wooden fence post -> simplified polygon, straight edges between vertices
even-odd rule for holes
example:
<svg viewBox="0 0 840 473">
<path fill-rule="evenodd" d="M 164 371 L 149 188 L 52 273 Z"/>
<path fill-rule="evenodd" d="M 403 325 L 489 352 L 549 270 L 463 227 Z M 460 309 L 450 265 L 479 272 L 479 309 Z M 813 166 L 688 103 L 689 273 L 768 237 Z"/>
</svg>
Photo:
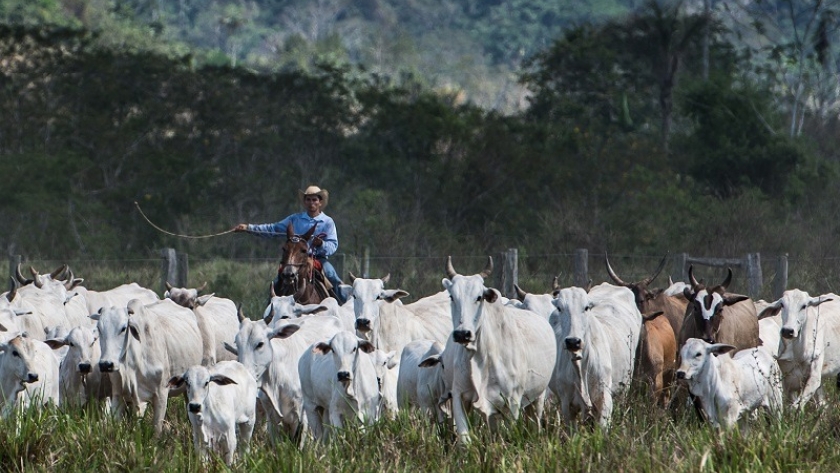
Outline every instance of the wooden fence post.
<svg viewBox="0 0 840 473">
<path fill-rule="evenodd" d="M 746 257 L 746 266 L 748 282 L 748 295 L 754 299 L 758 299 L 760 297 L 762 286 L 762 274 L 760 260 L 760 253 L 749 253 Z"/>
<path fill-rule="evenodd" d="M 574 257 L 574 285 L 585 289 L 589 285 L 588 266 L 588 249 L 576 249 Z"/>
<path fill-rule="evenodd" d="M 503 254 L 502 269 L 501 273 L 502 279 L 500 286 L 502 289 L 502 293 L 505 297 L 512 298 L 516 298 L 516 291 L 514 285 L 518 283 L 518 248 L 510 248 L 505 252 Z"/>
<path fill-rule="evenodd" d="M 773 283 L 773 299 L 780 299 L 787 287 L 788 281 L 788 254 L 785 254 L 778 257 L 776 267 L 776 272 Z"/>
<path fill-rule="evenodd" d="M 177 254 L 174 248 L 163 248 L 161 251 L 162 262 L 161 281 L 162 295 L 166 290 L 166 283 L 168 282 L 174 285 L 178 285 L 178 267 Z"/>
<path fill-rule="evenodd" d="M 673 261 L 673 265 L 671 273 L 671 280 L 674 282 L 686 282 L 687 280 L 686 266 L 688 258 L 688 253 L 675 253 Z"/>
<path fill-rule="evenodd" d="M 22 262 L 22 258 L 21 255 L 9 255 L 9 275 L 16 280 L 16 271 L 18 267 Z"/>
</svg>

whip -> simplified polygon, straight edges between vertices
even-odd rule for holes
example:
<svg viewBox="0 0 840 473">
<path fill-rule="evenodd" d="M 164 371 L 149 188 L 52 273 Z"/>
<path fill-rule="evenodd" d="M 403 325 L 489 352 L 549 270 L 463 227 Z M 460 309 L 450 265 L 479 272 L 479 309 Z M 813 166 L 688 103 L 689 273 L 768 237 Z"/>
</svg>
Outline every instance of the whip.
<svg viewBox="0 0 840 473">
<path fill-rule="evenodd" d="M 234 232 L 234 229 L 227 230 L 219 233 L 207 235 L 202 235 L 198 236 L 178 234 L 170 232 L 161 228 L 157 225 L 150 221 L 148 217 L 144 214 L 137 201 L 135 201 L 134 204 L 139 212 L 146 221 L 153 227 L 157 230 L 165 234 L 177 237 L 197 239 L 208 238 L 219 236 Z"/>
</svg>

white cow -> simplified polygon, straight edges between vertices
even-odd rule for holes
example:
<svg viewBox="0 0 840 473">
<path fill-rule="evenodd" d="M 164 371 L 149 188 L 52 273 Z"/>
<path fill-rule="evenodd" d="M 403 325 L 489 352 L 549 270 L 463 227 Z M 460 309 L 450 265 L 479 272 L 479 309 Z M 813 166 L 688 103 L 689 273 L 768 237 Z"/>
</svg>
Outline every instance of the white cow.
<svg viewBox="0 0 840 473">
<path fill-rule="evenodd" d="M 170 299 L 177 304 L 193 311 L 202 337 L 202 366 L 211 366 L 218 361 L 233 360 L 237 358 L 225 349 L 225 343 L 230 344 L 234 343 L 234 338 L 239 326 L 238 315 L 238 310 L 235 303 L 230 299 L 218 297 L 213 294 L 199 295 L 200 291 L 206 287 L 206 283 L 198 288 L 189 288 L 175 287 L 166 281 L 167 290 L 164 294 L 164 298 Z"/>
<path fill-rule="evenodd" d="M 299 369 L 304 398 L 304 408 L 311 433 L 316 440 L 324 438 L 322 414 L 326 416 L 333 427 L 342 428 L 345 422 L 353 418 L 369 425 L 379 419 L 381 398 L 373 359 L 369 354 L 375 351 L 373 344 L 345 331 L 339 331 L 327 342 L 316 343 L 300 357 Z"/>
<path fill-rule="evenodd" d="M 110 289 L 100 291 L 89 289 L 78 284 L 72 287 L 71 291 L 83 296 L 87 306 L 88 313 L 93 314 L 98 312 L 100 308 L 107 307 L 126 307 L 129 301 L 137 299 L 142 301 L 145 304 L 149 304 L 159 301 L 160 297 L 156 293 L 150 289 L 143 287 L 136 283 L 132 282 L 133 283 L 123 284 Z"/>
<path fill-rule="evenodd" d="M 231 465 L 237 448 L 237 432 L 246 453 L 249 449 L 250 443 L 255 423 L 257 391 L 257 384 L 247 369 L 238 361 L 222 361 L 211 367 L 197 365 L 189 368 L 183 374 L 172 377 L 168 383 L 171 388 L 186 387 L 186 397 L 188 416 L 191 423 L 194 447 L 203 459 L 207 459 L 207 449 L 213 450 L 222 455 L 227 465 Z"/>
<path fill-rule="evenodd" d="M 173 375 L 185 372 L 187 368 L 200 363 L 202 358 L 202 338 L 192 311 L 165 299 L 148 305 L 139 300 L 131 300 L 126 307 L 108 307 L 93 315 L 100 335 L 101 356 L 99 364 L 100 370 L 110 376 L 112 395 L 112 410 L 119 415 L 129 404 L 137 415 L 142 416 L 149 401 L 153 403 L 153 423 L 156 435 L 161 433 L 170 391 L 168 381 Z M 172 394 L 180 394 L 184 389 L 173 390 Z"/>
<path fill-rule="evenodd" d="M 334 317 L 309 316 L 304 324 L 286 324 L 275 330 L 267 327 L 263 321 L 253 321 L 245 317 L 240 310 L 240 326 L 235 338 L 236 347 L 227 345 L 228 350 L 238 355 L 238 361 L 245 365 L 258 384 L 260 391 L 258 395 L 263 411 L 267 413 L 271 434 L 276 434 L 275 426 L 282 425 L 289 436 L 296 436 L 305 425 L 303 413 L 303 397 L 298 369 L 298 361 L 313 343 L 327 339 L 343 329 L 341 323 Z"/>
<path fill-rule="evenodd" d="M 25 408 L 34 402 L 40 405 L 54 404 L 58 405 L 60 400 L 59 383 L 59 370 L 58 361 L 52 353 L 51 349 L 43 342 L 21 335 L 15 335 L 10 339 L 0 343 L 0 393 L 4 416 L 10 414 L 16 406 Z"/>
<path fill-rule="evenodd" d="M 66 354 L 60 362 L 60 393 L 63 404 L 78 405 L 84 405 L 90 400 L 101 400 L 107 396 L 102 381 L 102 374 L 99 368 L 101 350 L 98 333 L 96 327 L 81 326 L 73 328 L 65 337 L 48 339 L 44 342 L 54 350 L 64 347 L 68 349 Z"/>
<path fill-rule="evenodd" d="M 773 413 L 780 413 L 782 405 L 781 373 L 778 365 L 769 353 L 759 347 L 741 350 L 733 356 L 724 354 L 734 352 L 736 348 L 732 345 L 718 344 L 710 344 L 700 339 L 692 338 L 687 340 L 681 349 L 681 363 L 677 373 L 677 378 L 687 383 L 690 392 L 699 399 L 710 423 L 716 428 L 730 429 L 740 418 L 742 427 L 746 427 L 743 416 L 750 413 L 759 407 L 763 407 Z"/>
<path fill-rule="evenodd" d="M 483 272 L 477 275 L 465 276 L 457 274 L 452 266 L 451 257 L 447 260 L 446 272 L 449 277 L 441 281 L 451 297 L 451 312 L 453 331 L 445 350 L 456 343 L 462 346 L 461 355 L 452 369 L 457 372 L 451 385 L 453 415 L 459 440 L 469 442 L 469 427 L 464 404 L 475 406 L 486 418 L 491 428 L 495 428 L 499 415 L 515 420 L 519 418 L 521 409 L 530 406 L 539 425 L 543 411 L 546 392 L 553 369 L 557 350 L 549 323 L 545 318 L 532 312 L 504 305 L 497 290 L 484 286 L 484 279 L 492 269 L 492 258 Z"/>
<path fill-rule="evenodd" d="M 434 340 L 416 340 L 405 346 L 400 360 L 397 393 L 397 402 L 402 409 L 411 406 L 419 408 L 427 415 L 433 415 L 438 424 L 442 424 L 447 418 L 439 400 L 447 394 L 444 378 L 443 363 L 441 357 L 444 348 L 442 344 Z"/>
<path fill-rule="evenodd" d="M 783 374 L 784 390 L 795 408 L 802 407 L 814 396 L 821 405 L 824 401 L 821 386 L 823 377 L 836 377 L 840 371 L 840 297 L 831 293 L 812 298 L 807 292 L 796 289 L 784 291 L 781 298 L 768 306 L 759 314 L 759 319 L 781 313 L 782 326 L 780 332 L 781 338 L 777 354 L 778 362 Z"/>
<path fill-rule="evenodd" d="M 449 300 L 448 293 L 444 291 L 422 298 L 412 303 L 403 305 L 399 298 L 409 296 L 408 292 L 401 289 L 386 290 L 384 286 L 389 279 L 390 274 L 380 279 L 357 278 L 351 274 L 352 290 L 348 291 L 351 297 L 355 314 L 355 327 L 359 335 L 371 341 L 375 347 L 387 353 L 394 352 L 397 359 L 400 358 L 403 348 L 413 340 L 430 339 L 445 343 L 452 330 L 452 321 L 449 309 Z M 395 417 L 397 411 L 396 388 L 386 393 L 385 407 L 389 417 Z"/>
<path fill-rule="evenodd" d="M 765 350 L 775 358 L 779 357 L 779 351 L 781 344 L 781 337 L 780 333 L 782 326 L 781 314 L 777 313 L 772 316 L 772 312 L 765 314 L 763 318 L 759 318 L 759 337 L 762 342 L 761 348 Z M 756 313 L 760 315 L 764 309 L 768 307 L 771 303 L 761 299 L 754 302 Z"/>
<path fill-rule="evenodd" d="M 577 287 L 564 288 L 559 291 L 554 302 L 558 312 L 551 317 L 557 346 L 556 368 L 551 383 L 551 389 L 560 402 L 562 413 L 565 421 L 571 423 L 579 413 L 594 417 L 603 428 L 609 428 L 615 397 L 624 394 L 630 386 L 643 318 L 636 306 L 633 292 L 625 287 L 603 283 L 592 288 L 588 294 L 584 289 Z"/>
<path fill-rule="evenodd" d="M 430 339 L 444 343 L 452 330 L 451 316 L 448 310 L 449 302 L 448 297 L 441 293 L 423 298 L 411 304 L 403 305 L 399 299 L 409 295 L 406 291 L 399 289 L 385 290 L 384 285 L 389 279 L 389 275 L 379 279 L 356 278 L 351 275 L 353 286 L 351 293 L 353 299 L 356 322 L 355 326 L 360 335 L 370 340 L 375 347 L 386 352 L 394 351 L 399 358 L 404 346 L 413 340 Z"/>
</svg>

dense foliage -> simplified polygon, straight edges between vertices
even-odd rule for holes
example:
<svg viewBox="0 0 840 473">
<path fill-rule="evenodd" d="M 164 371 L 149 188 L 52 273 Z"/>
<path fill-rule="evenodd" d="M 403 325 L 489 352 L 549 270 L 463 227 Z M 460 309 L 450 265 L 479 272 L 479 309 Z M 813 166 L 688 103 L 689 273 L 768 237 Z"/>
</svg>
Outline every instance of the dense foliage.
<svg viewBox="0 0 840 473">
<path fill-rule="evenodd" d="M 199 258 L 273 256 L 276 247 L 243 237 L 191 240 L 168 237 L 147 224 L 134 206 L 135 201 L 155 223 L 178 234 L 201 235 L 227 230 L 239 222 L 271 222 L 297 209 L 296 191 L 313 182 L 331 190 L 333 197 L 326 211 L 338 221 L 342 252 L 357 253 L 370 246 L 379 255 L 485 254 L 516 246 L 525 254 L 568 252 L 581 246 L 596 251 L 658 254 L 677 251 L 728 256 L 753 252 L 818 257 L 834 254 L 836 199 L 836 121 L 822 109 L 797 108 L 798 133 L 788 133 L 791 105 L 785 106 L 765 69 L 757 68 L 723 23 L 680 8 L 664 8 L 651 1 L 631 16 L 566 28 L 560 38 L 533 54 L 520 72 L 520 85 L 529 91 L 526 107 L 520 113 L 503 113 L 464 103 L 459 92 L 428 88 L 417 76 L 393 77 L 340 62 L 320 62 L 310 68 L 254 69 L 177 53 L 177 42 L 167 50 L 113 40 L 113 32 L 62 26 L 7 25 L 0 27 L 0 214 L 4 222 L 0 242 L 7 252 L 31 258 L 126 258 L 147 256 L 162 246 L 173 246 Z M 5 21 L 28 18 L 30 3 L 1 2 Z M 489 18 L 501 4 L 476 2 L 467 8 L 474 18 Z M 117 2 L 116 13 L 145 11 L 130 2 Z M 710 51 L 704 64 L 703 44 Z"/>
</svg>

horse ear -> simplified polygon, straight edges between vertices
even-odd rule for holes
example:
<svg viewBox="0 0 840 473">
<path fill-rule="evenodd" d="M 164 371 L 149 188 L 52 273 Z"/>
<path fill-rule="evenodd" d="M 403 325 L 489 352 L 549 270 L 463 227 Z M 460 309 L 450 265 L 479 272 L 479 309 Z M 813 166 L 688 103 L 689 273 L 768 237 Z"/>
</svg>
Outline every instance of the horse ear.
<svg viewBox="0 0 840 473">
<path fill-rule="evenodd" d="M 316 222 L 302 237 L 305 241 L 309 241 L 309 240 L 314 234 L 318 223 Z"/>
<path fill-rule="evenodd" d="M 295 236 L 295 230 L 293 225 L 291 222 L 287 225 L 286 232 L 287 239 L 290 239 Z"/>
</svg>

